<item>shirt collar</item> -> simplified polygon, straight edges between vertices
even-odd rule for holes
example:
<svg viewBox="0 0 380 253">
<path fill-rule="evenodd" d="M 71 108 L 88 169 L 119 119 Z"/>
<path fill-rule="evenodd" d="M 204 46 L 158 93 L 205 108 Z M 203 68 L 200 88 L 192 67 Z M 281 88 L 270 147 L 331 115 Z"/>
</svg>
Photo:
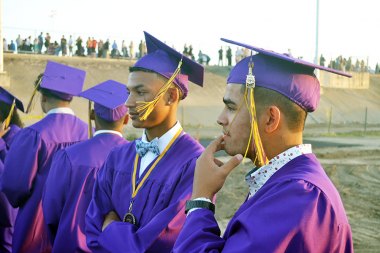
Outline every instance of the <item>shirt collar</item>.
<svg viewBox="0 0 380 253">
<path fill-rule="evenodd" d="M 273 174 L 284 166 L 289 162 L 299 156 L 304 154 L 308 154 L 312 153 L 312 148 L 310 144 L 302 144 L 293 147 L 283 152 L 270 160 L 268 164 L 261 167 L 261 168 L 253 170 L 247 174 L 245 179 L 248 185 L 250 190 L 248 199 L 256 194 L 261 188 L 269 179 Z"/>
<path fill-rule="evenodd" d="M 75 115 L 73 110 L 71 108 L 67 107 L 60 107 L 52 109 L 47 112 L 47 115 L 52 114 L 58 114 L 56 113 L 66 114 Z"/>
<path fill-rule="evenodd" d="M 120 132 L 112 130 L 99 130 L 95 132 L 93 136 L 96 137 L 94 136 L 107 133 L 111 134 L 114 134 L 119 136 L 123 138 L 122 134 Z"/>
<path fill-rule="evenodd" d="M 179 130 L 181 127 L 181 125 L 178 120 L 175 125 L 172 128 L 159 138 L 158 139 L 158 147 L 161 154 L 165 149 L 171 140 Z M 141 140 L 143 142 L 149 143 L 148 142 L 146 135 L 145 130 L 144 131 Z"/>
</svg>

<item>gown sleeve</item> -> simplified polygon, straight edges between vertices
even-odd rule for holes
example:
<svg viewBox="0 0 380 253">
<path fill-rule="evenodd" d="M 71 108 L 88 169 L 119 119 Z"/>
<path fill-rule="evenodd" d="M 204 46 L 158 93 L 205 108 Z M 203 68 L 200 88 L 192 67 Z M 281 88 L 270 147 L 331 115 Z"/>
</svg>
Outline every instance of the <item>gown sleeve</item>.
<svg viewBox="0 0 380 253">
<path fill-rule="evenodd" d="M 228 235 L 222 238 L 218 236 L 220 232 L 216 221 L 211 211 L 202 209 L 196 210 L 190 213 L 174 247 L 174 252 L 288 252 L 290 248 L 292 252 L 335 252 L 340 243 L 344 245 L 350 233 L 348 224 L 337 224 L 332 204 L 319 188 L 302 180 L 292 180 L 274 186 L 267 192 L 253 203 L 244 203 L 251 205 L 242 211 L 238 212 L 229 225 Z M 347 248 L 341 252 L 352 252 Z M 342 238 L 341 242 L 335 238 Z M 325 235 L 334 235 L 330 237 Z"/>
<path fill-rule="evenodd" d="M 66 150 L 59 150 L 54 156 L 47 180 L 45 186 L 44 192 L 42 200 L 42 204 L 45 221 L 48 230 L 48 234 L 51 241 L 53 244 L 55 239 L 65 202 L 66 202 L 68 189 L 70 188 L 70 176 L 72 169 L 71 163 L 65 151 Z"/>
<path fill-rule="evenodd" d="M 2 179 L 2 190 L 6 195 L 9 201 L 13 207 L 19 207 L 23 205 L 30 196 L 32 191 L 34 180 L 36 176 L 39 165 L 39 162 L 43 162 L 41 158 L 40 159 L 41 153 L 42 141 L 38 133 L 30 129 L 22 129 L 17 135 L 14 140 L 6 157 L 4 167 L 4 173 Z"/>
</svg>

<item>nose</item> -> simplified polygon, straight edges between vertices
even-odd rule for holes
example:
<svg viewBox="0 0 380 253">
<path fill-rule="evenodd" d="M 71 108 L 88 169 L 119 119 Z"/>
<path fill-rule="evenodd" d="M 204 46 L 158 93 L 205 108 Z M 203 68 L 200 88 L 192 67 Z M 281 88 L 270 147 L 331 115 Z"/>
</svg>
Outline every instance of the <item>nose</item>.
<svg viewBox="0 0 380 253">
<path fill-rule="evenodd" d="M 135 99 L 134 99 L 132 94 L 129 94 L 127 101 L 126 100 L 125 105 L 129 108 L 134 107 L 136 106 L 136 102 Z"/>
<path fill-rule="evenodd" d="M 218 117 L 217 120 L 217 124 L 219 124 L 221 126 L 225 126 L 227 125 L 227 121 L 225 116 L 224 118 L 224 109 Z"/>
</svg>

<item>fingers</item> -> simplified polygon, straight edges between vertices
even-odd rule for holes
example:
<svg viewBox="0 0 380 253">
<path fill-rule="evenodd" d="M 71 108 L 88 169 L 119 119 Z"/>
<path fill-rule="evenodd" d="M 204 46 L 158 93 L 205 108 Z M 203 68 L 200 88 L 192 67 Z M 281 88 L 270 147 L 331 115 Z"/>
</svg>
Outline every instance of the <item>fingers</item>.
<svg viewBox="0 0 380 253">
<path fill-rule="evenodd" d="M 205 153 L 209 154 L 213 154 L 218 151 L 222 149 L 223 144 L 222 144 L 224 140 L 224 135 L 221 135 L 209 144 L 207 148 L 205 149 Z"/>
<path fill-rule="evenodd" d="M 214 159 L 214 163 L 219 167 L 220 167 L 224 165 L 224 163 L 219 160 L 215 158 Z"/>
<path fill-rule="evenodd" d="M 238 154 L 236 155 L 230 159 L 230 160 L 220 167 L 220 168 L 225 175 L 227 175 L 236 167 L 242 162 L 243 158 L 244 157 L 240 154 Z"/>
</svg>

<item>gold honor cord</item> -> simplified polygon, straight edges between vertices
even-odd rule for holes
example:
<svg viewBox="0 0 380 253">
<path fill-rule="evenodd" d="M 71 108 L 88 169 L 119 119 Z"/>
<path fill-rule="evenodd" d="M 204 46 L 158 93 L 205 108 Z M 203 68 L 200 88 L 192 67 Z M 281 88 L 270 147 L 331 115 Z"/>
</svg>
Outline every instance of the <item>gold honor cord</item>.
<svg viewBox="0 0 380 253">
<path fill-rule="evenodd" d="M 173 138 L 171 140 L 165 149 L 158 157 L 156 160 L 149 169 L 139 184 L 136 189 L 136 179 L 138 160 L 138 155 L 137 153 L 135 159 L 134 164 L 134 168 L 132 176 L 132 195 L 129 207 L 128 213 L 126 213 L 123 219 L 124 222 L 128 222 L 132 224 L 136 225 L 137 223 L 136 217 L 132 214 L 133 203 L 134 199 L 138 193 L 141 188 L 144 184 L 146 180 L 149 176 L 158 163 L 164 156 L 170 148 L 180 135 L 183 129 L 182 130 L 182 126 L 177 132 Z"/>
<path fill-rule="evenodd" d="M 89 138 L 92 138 L 93 136 L 92 128 L 91 113 L 92 108 L 91 106 L 91 102 L 89 99 L 88 110 L 88 134 Z"/>
<path fill-rule="evenodd" d="M 136 109 L 139 114 L 139 119 L 142 121 L 146 120 L 147 118 L 154 109 L 157 103 L 170 87 L 173 81 L 180 72 L 182 64 L 182 58 L 179 63 L 177 68 L 170 78 L 160 90 L 153 100 L 148 102 L 140 101 L 137 102 L 138 105 L 137 105 Z"/>
<path fill-rule="evenodd" d="M 31 97 L 28 103 L 26 111 L 26 114 L 30 113 L 32 109 L 34 104 L 33 102 L 36 95 L 39 87 L 42 81 L 42 76 L 38 81 L 36 86 L 35 86 Z"/>
<path fill-rule="evenodd" d="M 16 104 L 16 100 L 14 98 L 8 115 L 4 121 L 5 126 L 4 129 L 7 129 L 9 127 L 11 120 L 14 110 Z"/>
</svg>

